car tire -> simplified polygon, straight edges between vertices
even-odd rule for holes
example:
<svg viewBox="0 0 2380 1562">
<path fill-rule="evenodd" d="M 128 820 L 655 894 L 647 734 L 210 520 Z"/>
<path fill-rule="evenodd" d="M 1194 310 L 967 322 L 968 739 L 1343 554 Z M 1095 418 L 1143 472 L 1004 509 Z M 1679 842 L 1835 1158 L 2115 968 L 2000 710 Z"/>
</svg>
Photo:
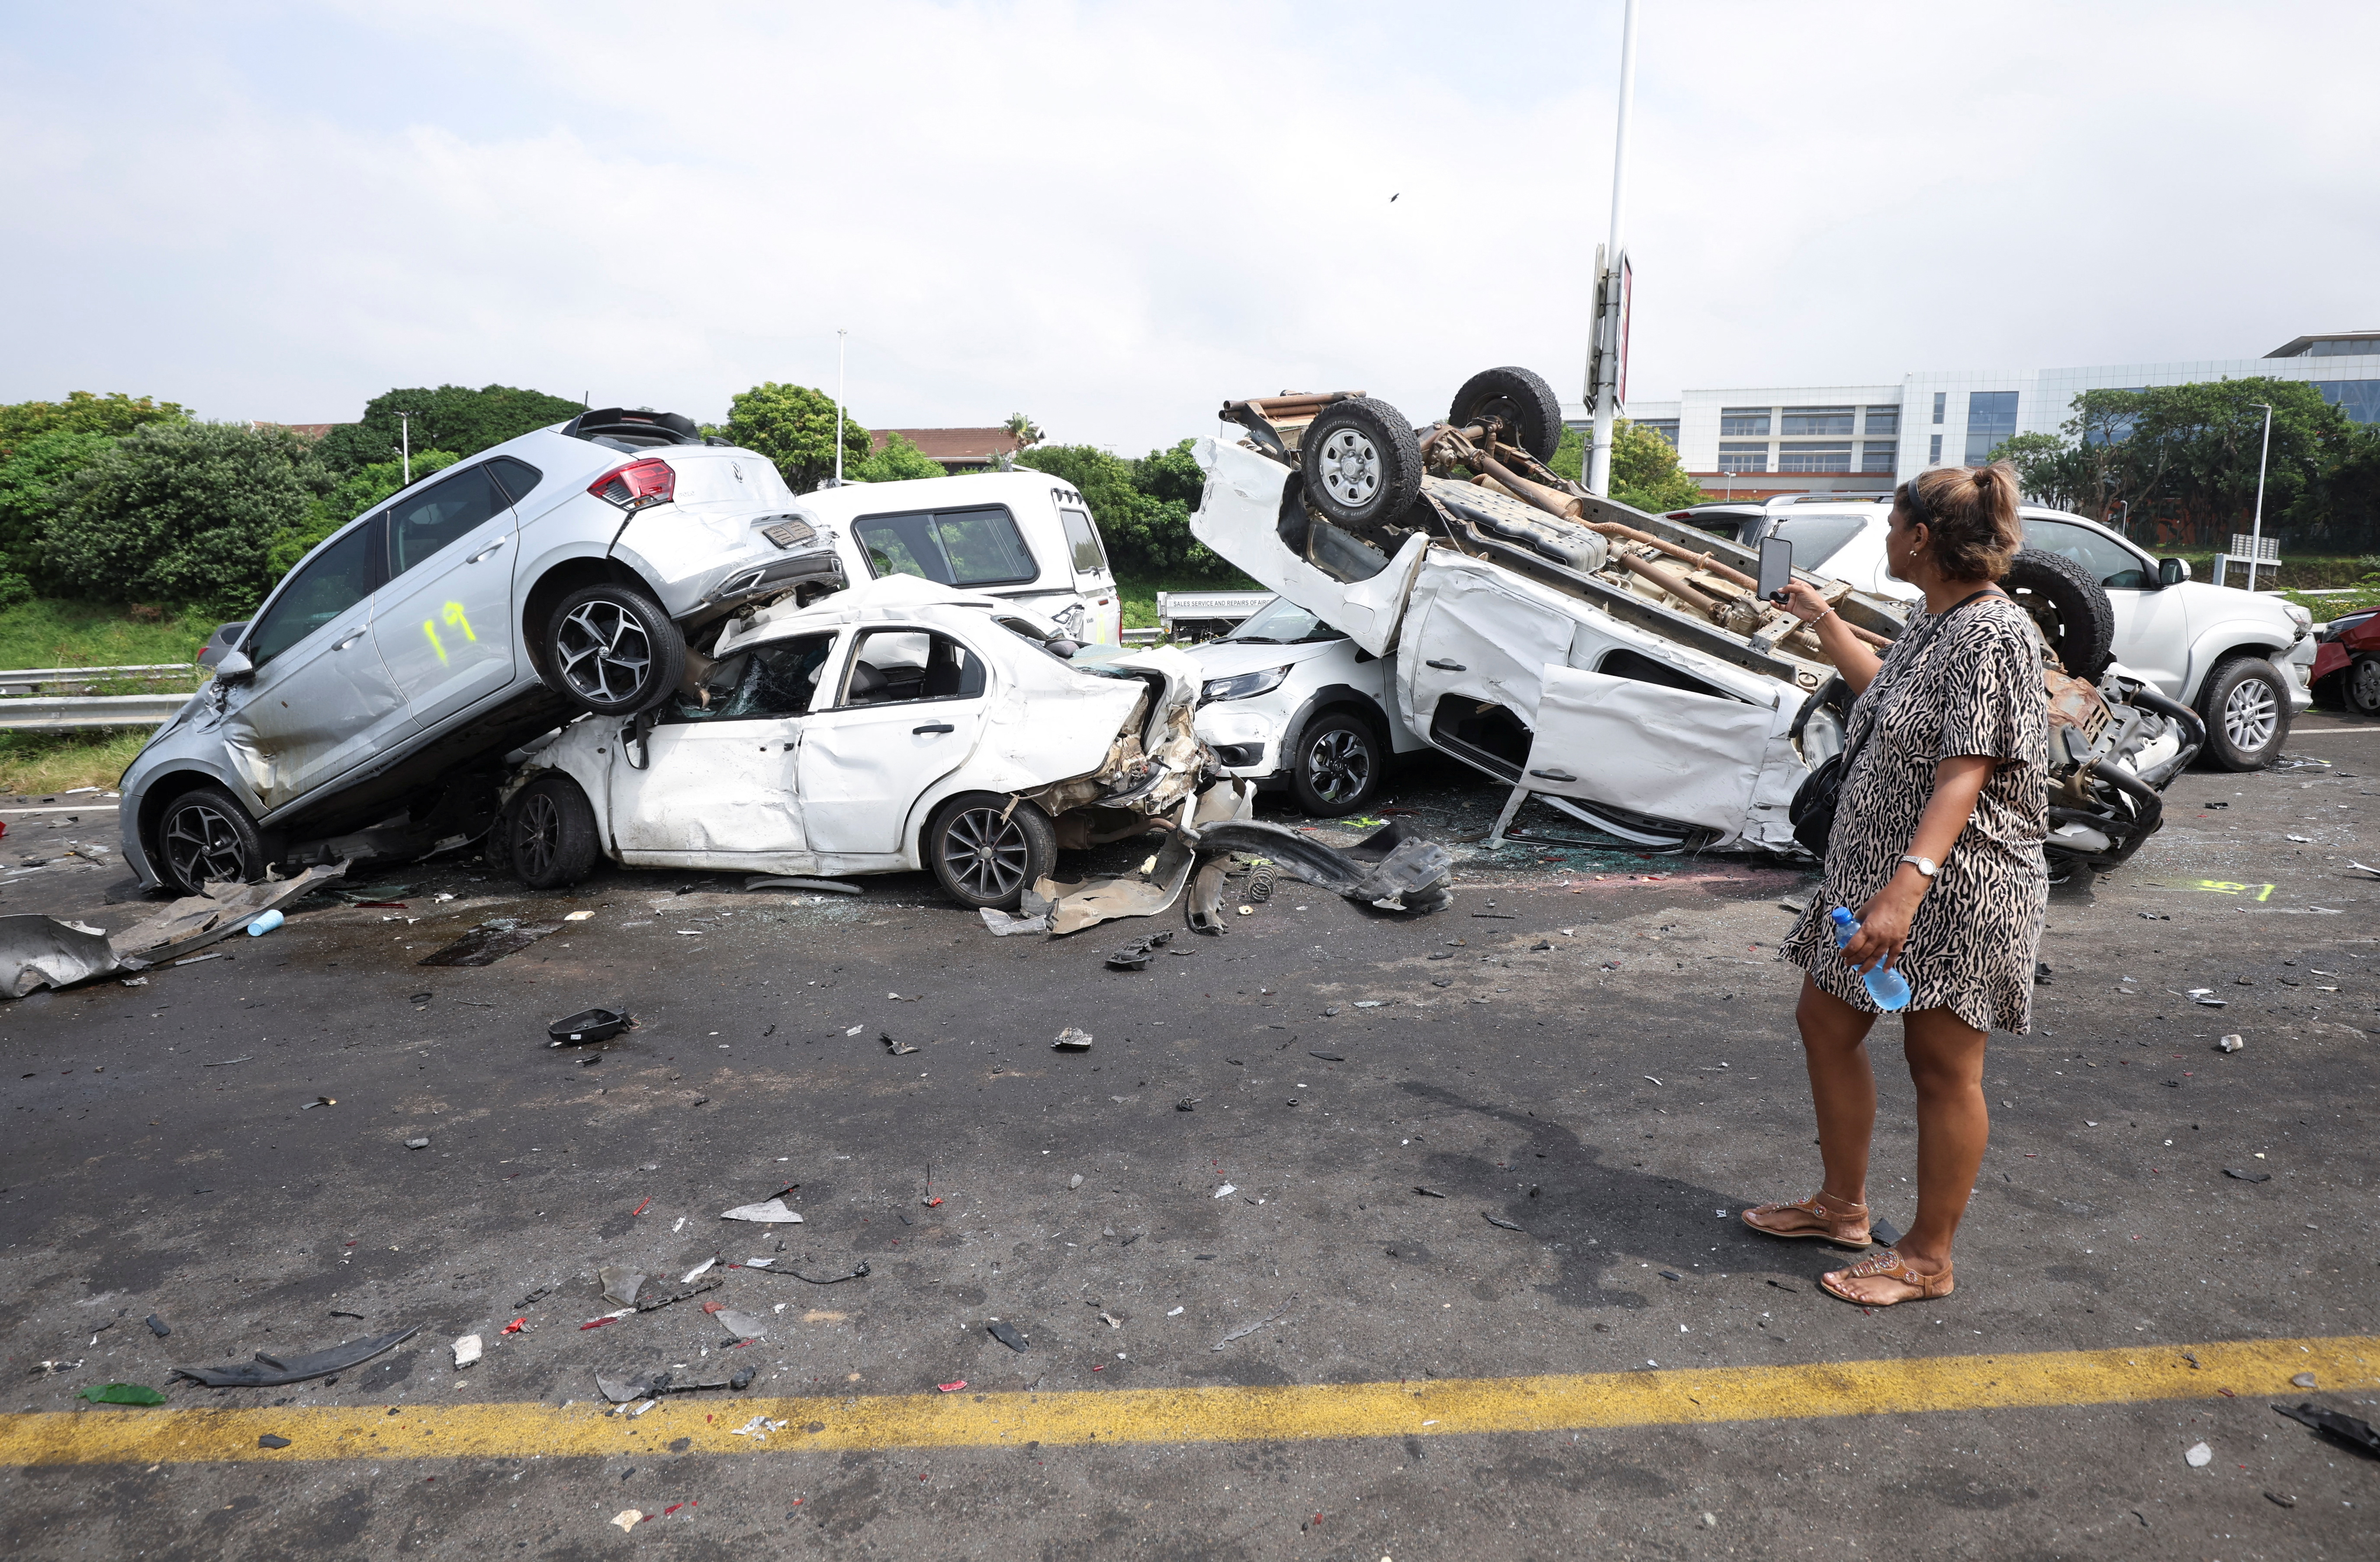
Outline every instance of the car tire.
<svg viewBox="0 0 2380 1562">
<path fill-rule="evenodd" d="M 2220 768 L 2241 772 L 2262 768 L 2277 759 L 2290 726 L 2291 708 L 2289 690 L 2281 672 L 2265 657 L 2243 653 L 2219 664 L 2209 676 L 2197 706 L 2208 731 L 2204 755 Z"/>
<path fill-rule="evenodd" d="M 1418 499 L 1424 471 L 1418 442 L 1410 424 L 1389 403 L 1367 397 L 1354 397 L 1330 404 L 1309 424 L 1299 443 L 1305 496 L 1331 521 L 1359 532 L 1402 516 Z"/>
<path fill-rule="evenodd" d="M 2106 591 L 2087 570 L 2064 556 L 2040 550 L 2025 549 L 2017 552 L 1999 585 L 2031 615 L 2062 666 L 2070 675 L 2096 683 L 2111 660 L 2114 631 L 2112 608 Z"/>
<path fill-rule="evenodd" d="M 549 775 L 532 782 L 515 797 L 503 817 L 504 852 L 514 875 L 529 889 L 540 890 L 565 888 L 582 882 L 593 870 L 601 853 L 597 824 L 591 806 L 579 786 L 567 775 Z"/>
<path fill-rule="evenodd" d="M 921 842 L 921 854 L 948 895 L 968 909 L 1014 909 L 1023 892 L 1052 872 L 1056 849 L 1055 829 L 1050 816 L 1034 803 L 987 791 L 958 794 L 935 811 Z"/>
<path fill-rule="evenodd" d="M 181 896 L 204 895 L 207 883 L 256 881 L 264 875 L 267 863 L 260 832 L 245 807 L 220 787 L 201 786 L 174 797 L 159 818 L 155 833 L 155 865 L 164 883 Z"/>
<path fill-rule="evenodd" d="M 557 604 L 543 631 L 542 649 L 551 686 L 581 710 L 603 716 L 633 714 L 659 704 L 677 689 L 684 670 L 686 647 L 683 634 L 658 603 L 638 588 L 608 582 L 574 591 Z"/>
<path fill-rule="evenodd" d="M 1503 421 L 1507 443 L 1520 446 L 1541 462 L 1549 462 L 1559 446 L 1565 429 L 1560 399 L 1547 381 L 1526 368 L 1509 366 L 1481 371 L 1464 383 L 1452 400 L 1448 421 L 1460 430 L 1492 416 Z"/>
<path fill-rule="evenodd" d="M 2380 715 L 2380 654 L 2366 654 L 2356 657 L 2340 680 L 2346 702 L 2357 713 L 2368 716 Z"/>
<path fill-rule="evenodd" d="M 1366 808 L 1379 790 L 1389 752 L 1377 726 L 1354 712 L 1343 709 L 1323 712 L 1305 726 L 1288 760 L 1290 788 L 1300 808 L 1310 817 L 1328 818 L 1342 816 Z"/>
</svg>

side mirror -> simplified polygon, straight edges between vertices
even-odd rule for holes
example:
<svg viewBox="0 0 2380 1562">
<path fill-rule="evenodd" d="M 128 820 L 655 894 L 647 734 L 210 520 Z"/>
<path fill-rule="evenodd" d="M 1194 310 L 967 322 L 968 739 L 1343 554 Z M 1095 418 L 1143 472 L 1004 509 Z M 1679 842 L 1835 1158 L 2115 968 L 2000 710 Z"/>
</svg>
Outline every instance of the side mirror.
<svg viewBox="0 0 2380 1562">
<path fill-rule="evenodd" d="M 252 678 L 255 668 L 251 661 L 242 653 L 235 651 L 226 653 L 217 662 L 214 671 L 216 681 L 228 685 L 246 682 Z"/>
<path fill-rule="evenodd" d="M 2168 557 L 2161 560 L 2159 566 L 2158 583 L 2161 588 L 2174 586 L 2192 579 L 2191 566 L 2187 560 L 2177 557 Z"/>
</svg>

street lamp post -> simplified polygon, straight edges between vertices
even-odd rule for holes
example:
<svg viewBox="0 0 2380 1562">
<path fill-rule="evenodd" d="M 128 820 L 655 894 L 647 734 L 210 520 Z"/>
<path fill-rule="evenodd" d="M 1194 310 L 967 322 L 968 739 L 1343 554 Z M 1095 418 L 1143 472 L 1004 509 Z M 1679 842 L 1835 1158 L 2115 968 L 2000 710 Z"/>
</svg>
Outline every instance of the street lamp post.
<svg viewBox="0 0 2380 1562">
<path fill-rule="evenodd" d="M 2260 454 L 2258 486 L 2252 525 L 2251 554 L 2247 563 L 2249 580 L 2248 589 L 2252 593 L 2256 588 L 2256 570 L 2261 553 L 2261 517 L 2265 490 L 2273 409 L 2270 404 L 2249 404 L 2262 408 L 2265 414 Z"/>
<path fill-rule="evenodd" d="M 1737 474 L 1732 471 L 1723 471 L 1722 475 L 1726 480 L 1724 497 L 1731 501 L 1732 480 Z"/>
<path fill-rule="evenodd" d="M 845 384 L 845 348 L 846 330 L 839 328 L 837 332 L 838 343 L 838 385 L 835 401 L 835 421 L 832 437 L 834 445 L 834 483 L 839 487 L 843 482 L 844 444 L 843 410 Z"/>
<path fill-rule="evenodd" d="M 1619 356 L 1623 345 L 1617 338 L 1619 299 L 1614 296 L 1621 286 L 1621 246 L 1625 204 L 1628 139 L 1632 111 L 1636 39 L 1637 0 L 1625 0 L 1609 238 L 1604 255 L 1606 271 L 1598 290 L 1602 304 L 1593 328 L 1599 334 L 1609 332 L 1611 339 L 1605 339 L 1597 383 L 1589 388 L 1594 396 L 1592 440 L 1586 486 L 1597 496 L 1608 495 L 1619 376 Z"/>
<path fill-rule="evenodd" d="M 414 414 L 408 411 L 397 411 L 401 427 L 401 465 L 403 484 L 408 487 L 410 482 L 409 461 L 409 418 Z"/>
</svg>

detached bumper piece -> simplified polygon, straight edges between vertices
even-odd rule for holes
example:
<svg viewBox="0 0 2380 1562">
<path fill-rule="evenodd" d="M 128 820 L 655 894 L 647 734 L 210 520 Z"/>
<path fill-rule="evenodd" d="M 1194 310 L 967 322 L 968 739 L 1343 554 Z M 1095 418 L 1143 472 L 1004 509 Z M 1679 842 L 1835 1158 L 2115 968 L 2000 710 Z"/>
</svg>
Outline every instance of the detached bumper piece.
<svg viewBox="0 0 2380 1562">
<path fill-rule="evenodd" d="M 1245 820 L 1212 824 L 1198 832 L 1202 850 L 1242 852 L 1271 859 L 1303 881 L 1358 903 L 1423 914 L 1443 909 L 1451 901 L 1452 856 L 1446 847 L 1409 834 L 1401 821 L 1393 821 L 1342 851 L 1278 824 Z"/>
</svg>

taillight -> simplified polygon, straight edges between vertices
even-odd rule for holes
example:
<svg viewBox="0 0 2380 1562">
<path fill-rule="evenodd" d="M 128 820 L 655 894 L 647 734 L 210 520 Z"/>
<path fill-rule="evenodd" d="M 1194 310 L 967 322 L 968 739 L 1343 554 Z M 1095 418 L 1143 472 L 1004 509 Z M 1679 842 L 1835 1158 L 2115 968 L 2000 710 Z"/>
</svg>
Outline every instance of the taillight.
<svg viewBox="0 0 2380 1562">
<path fill-rule="evenodd" d="M 650 457 L 625 465 L 601 477 L 590 485 L 588 492 L 624 509 L 634 511 L 674 499 L 674 471 L 665 460 Z"/>
</svg>

